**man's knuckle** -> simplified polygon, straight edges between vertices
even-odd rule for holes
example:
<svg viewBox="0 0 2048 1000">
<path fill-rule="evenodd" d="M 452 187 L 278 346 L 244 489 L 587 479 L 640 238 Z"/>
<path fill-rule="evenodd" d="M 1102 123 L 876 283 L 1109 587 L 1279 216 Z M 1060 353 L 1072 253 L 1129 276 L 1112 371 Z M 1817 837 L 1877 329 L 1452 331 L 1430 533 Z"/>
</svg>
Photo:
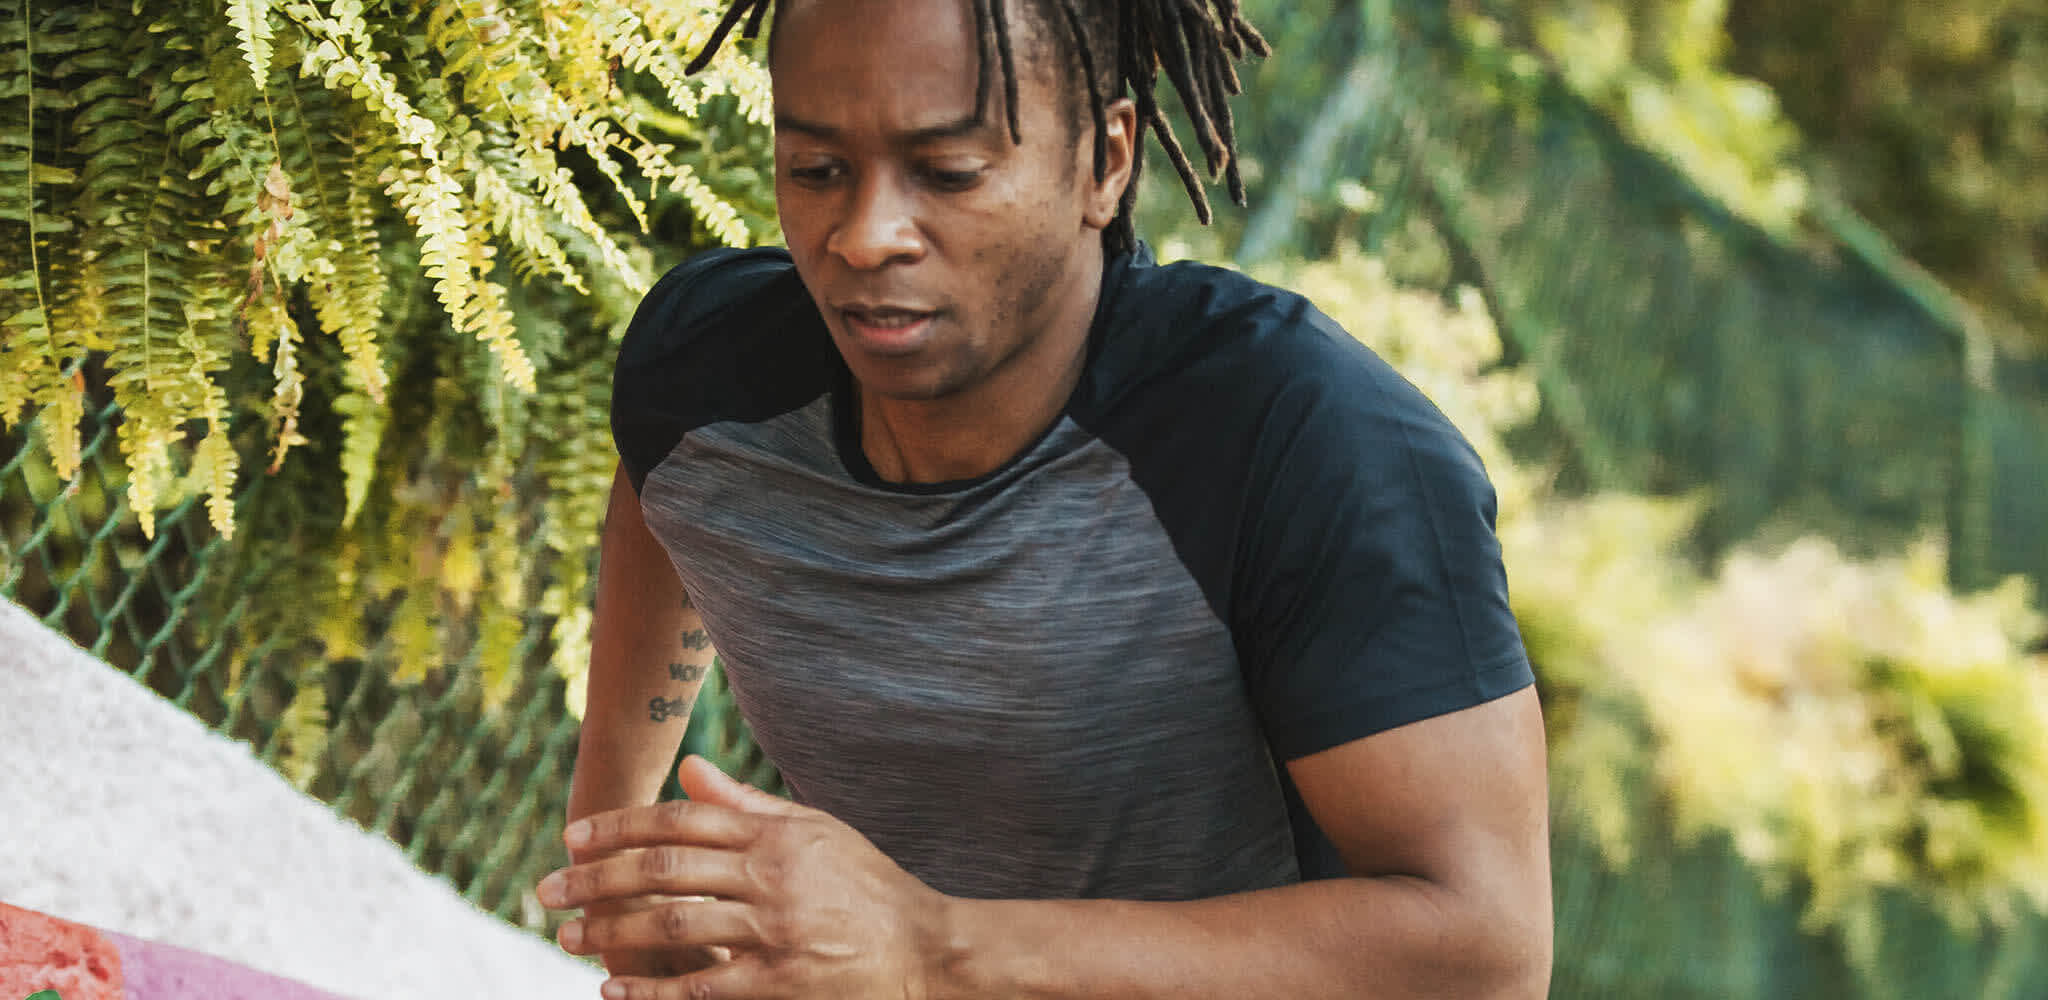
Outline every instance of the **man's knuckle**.
<svg viewBox="0 0 2048 1000">
<path fill-rule="evenodd" d="M 637 859 L 638 874 L 645 880 L 658 884 L 665 884 L 676 875 L 678 866 L 677 861 L 672 851 L 657 848 L 643 851 Z"/>
<path fill-rule="evenodd" d="M 778 909 L 761 914 L 757 921 L 757 926 L 761 939 L 777 949 L 786 949 L 794 944 L 796 922 L 794 918 L 787 910 Z"/>
<path fill-rule="evenodd" d="M 680 904 L 671 904 L 661 909 L 656 920 L 657 932 L 663 939 L 673 942 L 683 942 L 688 940 L 691 924 L 691 920 L 685 906 Z"/>
<path fill-rule="evenodd" d="M 758 891 L 769 892 L 779 887 L 784 869 L 779 855 L 768 851 L 754 850 L 743 856 L 742 869 L 745 880 Z"/>
<path fill-rule="evenodd" d="M 687 801 L 672 800 L 662 804 L 653 816 L 659 833 L 672 834 L 683 830 L 686 826 L 690 812 L 690 805 Z"/>
</svg>

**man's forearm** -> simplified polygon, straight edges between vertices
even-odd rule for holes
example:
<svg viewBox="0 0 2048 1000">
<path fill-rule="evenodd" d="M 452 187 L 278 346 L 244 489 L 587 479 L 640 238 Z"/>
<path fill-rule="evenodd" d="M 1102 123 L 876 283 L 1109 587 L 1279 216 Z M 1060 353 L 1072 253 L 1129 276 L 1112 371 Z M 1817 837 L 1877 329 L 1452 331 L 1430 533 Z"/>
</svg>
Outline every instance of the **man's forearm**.
<svg viewBox="0 0 2048 1000">
<path fill-rule="evenodd" d="M 568 820 L 608 810 L 652 803 L 658 796 L 684 736 L 689 714 L 715 655 L 703 625 L 660 544 L 646 526 L 623 466 L 615 478 L 603 535 L 584 716 L 567 809 Z"/>
<path fill-rule="evenodd" d="M 1514 914 L 1417 878 L 1389 877 L 1326 880 L 1199 901 L 1168 903 L 1109 901 L 951 901 L 932 999 L 1000 998 L 1021 1000 L 1259 998 L 1285 999 L 1384 997 L 1539 998 L 1547 992 L 1550 963 L 1550 914 Z"/>
</svg>

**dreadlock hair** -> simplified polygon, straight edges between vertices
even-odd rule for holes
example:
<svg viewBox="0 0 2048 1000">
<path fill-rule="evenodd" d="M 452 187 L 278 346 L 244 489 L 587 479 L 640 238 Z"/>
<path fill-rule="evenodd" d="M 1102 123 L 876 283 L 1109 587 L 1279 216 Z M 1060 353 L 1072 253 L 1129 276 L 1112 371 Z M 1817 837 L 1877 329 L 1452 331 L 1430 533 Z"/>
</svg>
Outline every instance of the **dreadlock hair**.
<svg viewBox="0 0 2048 1000">
<path fill-rule="evenodd" d="M 1138 120 L 1132 175 L 1122 195 L 1117 216 L 1103 234 L 1105 249 L 1114 254 L 1136 249 L 1132 217 L 1143 160 L 1145 130 L 1151 129 L 1177 172 L 1202 224 L 1213 218 L 1202 181 L 1153 94 L 1162 70 L 1181 99 L 1204 155 L 1209 181 L 1222 179 L 1233 202 L 1245 205 L 1245 193 L 1237 162 L 1233 119 L 1227 101 L 1243 89 L 1233 61 L 1270 54 L 1270 46 L 1241 13 L 1239 0 L 1023 0 L 1036 6 L 1046 27 L 1070 36 L 1093 125 L 1093 165 L 1098 180 L 1106 170 L 1106 109 L 1111 102 L 1128 95 L 1134 99 Z M 984 115 L 998 74 L 1004 92 L 1007 123 L 1013 142 L 1021 142 L 1016 61 L 1006 0 L 971 0 L 979 47 L 976 112 Z M 725 13 L 685 71 L 694 73 L 708 64 L 742 20 L 741 38 L 755 39 L 775 0 L 730 0 Z"/>
</svg>

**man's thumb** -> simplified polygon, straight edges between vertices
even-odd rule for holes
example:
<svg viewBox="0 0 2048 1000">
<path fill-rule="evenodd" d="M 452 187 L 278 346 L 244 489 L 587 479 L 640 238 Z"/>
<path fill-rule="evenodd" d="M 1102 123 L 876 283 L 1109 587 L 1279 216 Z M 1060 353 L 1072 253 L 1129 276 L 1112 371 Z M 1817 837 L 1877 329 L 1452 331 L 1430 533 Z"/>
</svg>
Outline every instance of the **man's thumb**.
<svg viewBox="0 0 2048 1000">
<path fill-rule="evenodd" d="M 781 813 L 792 809 L 789 802 L 733 779 L 703 757 L 693 754 L 686 757 L 678 766 L 677 775 L 680 786 L 690 801 L 707 802 L 749 812 Z"/>
</svg>

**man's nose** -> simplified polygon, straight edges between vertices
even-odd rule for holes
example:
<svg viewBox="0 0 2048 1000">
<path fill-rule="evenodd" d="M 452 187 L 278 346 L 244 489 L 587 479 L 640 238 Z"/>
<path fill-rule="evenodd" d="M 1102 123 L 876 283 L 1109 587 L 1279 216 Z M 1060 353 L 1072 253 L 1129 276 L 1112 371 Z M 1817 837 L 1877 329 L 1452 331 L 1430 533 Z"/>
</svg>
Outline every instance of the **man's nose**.
<svg viewBox="0 0 2048 1000">
<path fill-rule="evenodd" d="M 925 247 L 912 211 L 912 200 L 888 177 L 871 175 L 856 187 L 847 206 L 847 213 L 828 238 L 827 249 L 856 270 L 875 270 L 892 263 L 911 263 L 921 258 Z"/>
</svg>

